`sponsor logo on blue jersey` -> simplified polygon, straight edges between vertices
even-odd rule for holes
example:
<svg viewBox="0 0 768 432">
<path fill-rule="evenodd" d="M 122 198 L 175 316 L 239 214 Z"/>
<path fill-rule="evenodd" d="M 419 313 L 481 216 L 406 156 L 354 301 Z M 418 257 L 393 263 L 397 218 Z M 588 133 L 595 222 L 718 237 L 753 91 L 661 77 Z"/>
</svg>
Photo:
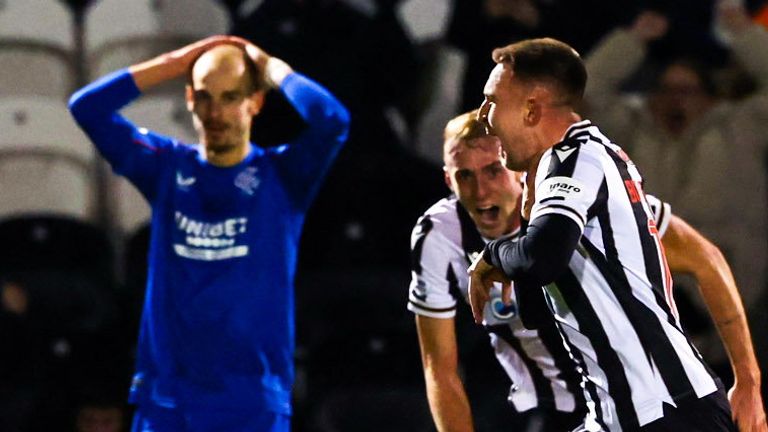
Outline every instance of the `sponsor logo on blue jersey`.
<svg viewBox="0 0 768 432">
<path fill-rule="evenodd" d="M 198 221 L 176 211 L 175 218 L 179 236 L 183 238 L 183 244 L 178 239 L 174 246 L 175 253 L 180 256 L 191 259 L 206 261 L 214 261 L 232 258 L 247 256 L 249 252 L 248 246 L 239 244 L 238 240 L 241 235 L 247 233 L 247 218 L 229 218 L 221 221 L 209 222 Z"/>
</svg>

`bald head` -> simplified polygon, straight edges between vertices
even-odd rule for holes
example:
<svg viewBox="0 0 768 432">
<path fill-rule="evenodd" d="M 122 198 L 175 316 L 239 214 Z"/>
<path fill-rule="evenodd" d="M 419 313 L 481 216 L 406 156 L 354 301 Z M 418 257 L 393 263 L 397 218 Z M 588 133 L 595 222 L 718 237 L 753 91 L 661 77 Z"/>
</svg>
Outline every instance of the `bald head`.
<svg viewBox="0 0 768 432">
<path fill-rule="evenodd" d="M 243 82 L 248 93 L 252 93 L 261 89 L 262 86 L 258 79 L 259 75 L 255 64 L 247 55 L 244 49 L 234 45 L 225 44 L 216 46 L 201 54 L 197 59 L 192 62 L 188 74 L 188 83 L 192 88 L 196 88 L 198 83 L 203 80 L 212 75 L 224 76 L 236 80 Z"/>
</svg>

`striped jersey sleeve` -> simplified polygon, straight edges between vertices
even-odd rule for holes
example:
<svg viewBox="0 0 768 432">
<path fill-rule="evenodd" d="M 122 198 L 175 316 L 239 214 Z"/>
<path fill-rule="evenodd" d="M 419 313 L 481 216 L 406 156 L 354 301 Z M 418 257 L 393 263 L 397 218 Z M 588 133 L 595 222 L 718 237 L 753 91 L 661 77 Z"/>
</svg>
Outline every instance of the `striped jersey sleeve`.
<svg viewBox="0 0 768 432">
<path fill-rule="evenodd" d="M 682 329 L 674 302 L 672 281 L 659 238 L 670 221 L 670 206 L 642 192 L 642 175 L 622 150 L 587 120 L 571 125 L 563 141 L 542 157 L 536 175 L 535 201 L 531 221 L 543 214 L 556 213 L 569 217 L 582 227 L 582 235 L 566 270 L 545 288 L 550 308 L 556 316 L 559 329 L 597 390 L 598 398 L 598 420 L 609 430 L 635 430 L 664 416 L 664 404 L 678 405 L 702 397 L 716 390 L 716 382 L 697 351 Z"/>
<path fill-rule="evenodd" d="M 542 216 L 549 214 L 558 214 L 569 218 L 575 222 L 583 233 L 589 216 L 589 209 L 601 198 L 600 189 L 604 181 L 604 176 L 601 162 L 591 154 L 582 152 L 581 148 L 585 141 L 574 136 L 556 145 L 542 157 L 537 170 L 535 200 L 531 213 L 531 222 Z"/>
<path fill-rule="evenodd" d="M 408 309 L 417 314 L 435 318 L 451 318 L 455 316 L 461 280 L 466 279 L 466 259 L 461 248 L 461 231 L 455 213 L 455 200 L 444 199 L 432 206 L 417 222 L 412 232 L 411 239 L 411 282 L 409 288 Z"/>
<path fill-rule="evenodd" d="M 662 201 L 654 195 L 646 194 L 646 198 L 654 217 L 660 238 L 662 237 L 667 229 L 672 216 L 671 207 L 669 203 Z"/>
</svg>

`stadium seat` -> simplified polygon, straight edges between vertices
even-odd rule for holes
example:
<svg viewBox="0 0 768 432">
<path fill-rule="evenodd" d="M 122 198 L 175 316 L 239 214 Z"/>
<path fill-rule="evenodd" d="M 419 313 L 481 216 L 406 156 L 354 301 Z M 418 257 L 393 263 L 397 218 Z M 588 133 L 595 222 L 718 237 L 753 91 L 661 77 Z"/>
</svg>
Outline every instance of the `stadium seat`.
<svg viewBox="0 0 768 432">
<path fill-rule="evenodd" d="M 64 102 L 73 89 L 75 81 L 73 71 L 71 54 L 67 51 L 29 41 L 0 39 L 0 97 L 27 96 L 37 96 L 54 98 Z"/>
<path fill-rule="evenodd" d="M 47 98 L 15 97 L 11 98 L 0 98 L 0 157 L 0 217 L 31 213 L 58 214 L 87 219 L 95 216 L 95 184 L 93 170 L 95 153 L 87 138 L 73 122 L 63 101 Z"/>
<path fill-rule="evenodd" d="M 42 45 L 57 47 L 61 49 L 68 50 L 74 48 L 73 25 L 73 18 L 63 2 L 47 0 L 5 0 L 0 3 L 0 39 L 11 40 L 21 40 L 32 41 Z"/>
<path fill-rule="evenodd" d="M 91 7 L 86 17 L 85 34 L 85 44 L 88 55 L 90 75 L 94 78 L 117 69 L 143 60 L 198 39 L 214 34 L 226 33 L 229 27 L 229 18 L 225 7 L 212 0 L 188 0 L 181 2 L 176 1 L 142 0 L 125 1 L 119 0 L 100 0 Z"/>
<path fill-rule="evenodd" d="M 160 20 L 164 29 L 170 33 L 189 36 L 195 39 L 205 36 L 219 34 L 226 34 L 230 27 L 229 15 L 227 9 L 220 1 L 212 0 L 199 0 L 169 1 L 165 0 L 160 9 Z"/>
<path fill-rule="evenodd" d="M 72 16 L 62 2 L 46 0 L 8 0 L 0 2 L 0 96 L 19 95 L 31 95 L 46 96 L 63 99 L 71 92 L 74 84 L 74 76 L 71 59 L 74 42 Z"/>
</svg>

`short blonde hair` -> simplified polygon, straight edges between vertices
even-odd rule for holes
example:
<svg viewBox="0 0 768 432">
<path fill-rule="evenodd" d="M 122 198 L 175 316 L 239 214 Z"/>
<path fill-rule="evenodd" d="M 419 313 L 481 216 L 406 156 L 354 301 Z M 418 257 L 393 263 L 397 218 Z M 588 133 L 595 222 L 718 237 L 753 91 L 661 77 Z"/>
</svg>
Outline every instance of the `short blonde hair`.
<svg viewBox="0 0 768 432">
<path fill-rule="evenodd" d="M 472 111 L 462 114 L 450 120 L 447 124 L 444 130 L 444 138 L 443 153 L 444 163 L 448 165 L 449 158 L 462 150 L 463 146 L 472 147 L 471 141 L 477 138 L 485 137 L 489 135 L 483 122 L 478 119 L 478 109 Z"/>
</svg>

